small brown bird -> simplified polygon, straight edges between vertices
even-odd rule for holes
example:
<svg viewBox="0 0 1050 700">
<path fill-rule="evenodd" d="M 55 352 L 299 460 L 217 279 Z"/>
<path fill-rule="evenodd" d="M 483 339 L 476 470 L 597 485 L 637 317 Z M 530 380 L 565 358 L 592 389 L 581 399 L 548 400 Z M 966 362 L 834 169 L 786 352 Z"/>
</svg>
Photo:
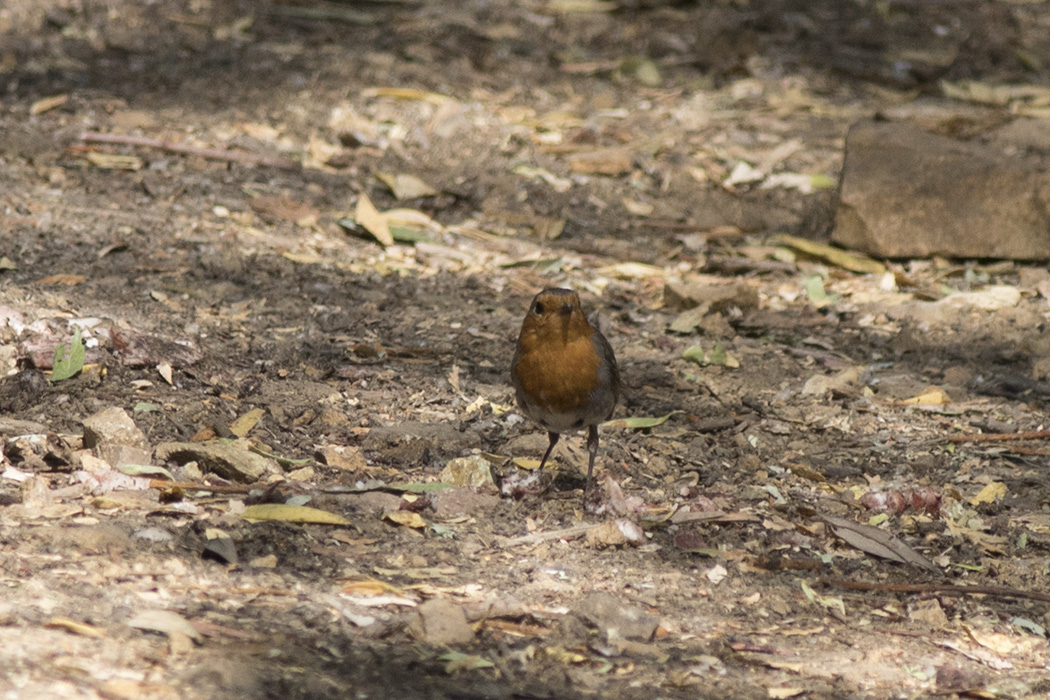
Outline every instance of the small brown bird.
<svg viewBox="0 0 1050 700">
<path fill-rule="evenodd" d="M 539 466 L 541 470 L 562 434 L 587 428 L 589 460 L 585 495 L 591 491 L 594 464 L 599 444 L 597 425 L 611 416 L 619 400 L 621 385 L 617 364 L 612 348 L 600 331 L 590 325 L 583 312 L 578 294 L 568 289 L 548 288 L 536 295 L 523 322 L 511 368 L 511 376 L 518 404 L 526 416 L 548 431 L 549 445 Z"/>
</svg>

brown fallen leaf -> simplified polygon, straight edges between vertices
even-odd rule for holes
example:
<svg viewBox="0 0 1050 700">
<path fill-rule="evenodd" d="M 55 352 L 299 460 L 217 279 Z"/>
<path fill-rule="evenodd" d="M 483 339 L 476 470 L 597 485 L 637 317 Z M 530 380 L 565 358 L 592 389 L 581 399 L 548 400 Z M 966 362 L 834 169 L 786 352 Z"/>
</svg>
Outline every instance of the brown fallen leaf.
<svg viewBox="0 0 1050 700">
<path fill-rule="evenodd" d="M 862 254 L 790 235 L 782 235 L 775 238 L 779 243 L 809 256 L 814 257 L 847 270 L 863 274 L 881 274 L 887 271 L 884 264 Z"/>
<path fill-rule="evenodd" d="M 358 199 L 354 216 L 355 221 L 368 231 L 384 246 L 392 246 L 394 242 L 387 218 L 377 210 L 368 197 L 363 192 Z"/>
<path fill-rule="evenodd" d="M 144 165 L 144 161 L 136 156 L 119 154 L 114 154 L 91 151 L 84 156 L 87 161 L 96 167 L 107 170 L 123 170 L 136 171 L 141 169 Z"/>
<path fill-rule="evenodd" d="M 394 511 L 384 514 L 383 518 L 397 524 L 415 529 L 422 529 L 426 527 L 426 523 L 418 513 L 407 511 Z"/>
<path fill-rule="evenodd" d="M 820 516 L 831 527 L 834 534 L 852 546 L 869 554 L 919 568 L 931 572 L 940 573 L 940 569 L 932 562 L 911 548 L 898 538 L 878 528 L 832 516 Z"/>
<path fill-rule="evenodd" d="M 55 617 L 47 622 L 46 627 L 53 628 L 64 629 L 78 635 L 96 638 L 102 638 L 106 636 L 106 632 L 100 628 L 86 623 L 80 622 L 64 617 Z"/>
<path fill-rule="evenodd" d="M 633 153 L 627 148 L 605 148 L 571 155 L 568 160 L 570 169 L 574 173 L 586 175 L 620 175 L 632 171 Z"/>
<path fill-rule="evenodd" d="M 257 408 L 249 411 L 239 417 L 230 424 L 229 428 L 230 432 L 237 436 L 242 438 L 247 436 L 258 423 L 265 414 L 265 409 Z"/>
<path fill-rule="evenodd" d="M 170 611 L 158 609 L 142 611 L 127 623 L 132 628 L 158 632 L 170 635 L 177 632 L 186 635 L 198 643 L 202 642 L 202 636 L 188 620 L 179 614 Z"/>
<path fill-rule="evenodd" d="M 423 197 L 432 197 L 441 193 L 421 179 L 411 174 L 378 172 L 374 175 L 389 187 L 395 198 L 399 200 L 412 199 Z"/>
<path fill-rule="evenodd" d="M 38 115 L 65 104 L 69 98 L 68 94 L 63 94 L 42 98 L 34 102 L 31 106 L 29 111 L 30 115 Z"/>
<path fill-rule="evenodd" d="M 337 514 L 306 506 L 297 506 L 285 504 L 260 504 L 247 507 L 242 515 L 245 520 L 256 521 L 263 521 L 272 520 L 285 522 L 339 525 L 349 525 L 350 521 Z"/>
<path fill-rule="evenodd" d="M 52 285 L 58 285 L 73 286 L 86 281 L 87 277 L 83 275 L 73 274 L 56 274 L 33 281 L 33 284 Z"/>
</svg>

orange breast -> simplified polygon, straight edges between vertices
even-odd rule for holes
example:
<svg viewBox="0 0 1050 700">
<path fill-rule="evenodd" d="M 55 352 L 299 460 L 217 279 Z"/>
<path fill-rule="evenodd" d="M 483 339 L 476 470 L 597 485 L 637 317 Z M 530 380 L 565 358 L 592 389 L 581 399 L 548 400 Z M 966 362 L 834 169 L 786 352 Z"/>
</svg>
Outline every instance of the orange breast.
<svg viewBox="0 0 1050 700">
<path fill-rule="evenodd" d="M 590 327 L 585 334 L 572 334 L 571 341 L 560 338 L 544 338 L 544 334 L 523 334 L 516 372 L 518 383 L 531 401 L 544 411 L 560 414 L 573 412 L 585 407 L 593 391 L 598 387 L 600 360 L 595 350 Z"/>
</svg>

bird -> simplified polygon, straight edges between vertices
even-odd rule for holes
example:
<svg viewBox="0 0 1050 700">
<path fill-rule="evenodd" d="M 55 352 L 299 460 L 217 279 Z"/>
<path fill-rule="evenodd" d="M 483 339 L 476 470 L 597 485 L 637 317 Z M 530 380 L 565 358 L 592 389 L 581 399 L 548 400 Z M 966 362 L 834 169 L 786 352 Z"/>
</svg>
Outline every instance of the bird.
<svg viewBox="0 0 1050 700">
<path fill-rule="evenodd" d="M 611 417 L 619 401 L 622 387 L 619 371 L 613 349 L 602 333 L 589 322 L 582 309 L 579 295 L 573 290 L 561 288 L 546 288 L 535 296 L 523 321 L 511 365 L 511 377 L 518 405 L 526 417 L 548 431 L 549 445 L 539 465 L 542 469 L 562 434 L 586 429 L 589 458 L 584 498 L 591 492 L 594 464 L 599 445 L 598 425 Z"/>
</svg>

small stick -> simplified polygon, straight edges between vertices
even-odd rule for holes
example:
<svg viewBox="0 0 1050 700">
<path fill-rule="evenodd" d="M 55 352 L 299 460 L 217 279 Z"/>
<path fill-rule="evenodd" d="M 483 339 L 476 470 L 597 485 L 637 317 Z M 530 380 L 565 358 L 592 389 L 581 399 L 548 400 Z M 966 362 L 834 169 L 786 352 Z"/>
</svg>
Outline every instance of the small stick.
<svg viewBox="0 0 1050 700">
<path fill-rule="evenodd" d="M 1015 440 L 1031 440 L 1046 439 L 1050 438 L 1050 430 L 1043 430 L 1041 431 L 1035 431 L 1016 433 L 988 433 L 955 435 L 948 438 L 949 442 L 957 444 L 971 442 L 981 442 Z"/>
<path fill-rule="evenodd" d="M 79 136 L 83 142 L 136 146 L 152 148 L 174 153 L 199 156 L 207 159 L 238 163 L 249 166 L 266 166 L 294 170 L 300 167 L 298 163 L 282 158 L 276 158 L 239 151 L 230 151 L 184 145 L 172 142 L 143 137 L 95 132 L 84 132 Z"/>
<path fill-rule="evenodd" d="M 250 487 L 246 486 L 232 485 L 212 485 L 193 482 L 188 482 L 168 481 L 160 479 L 154 479 L 150 481 L 150 488 L 165 489 L 179 488 L 188 491 L 208 491 L 216 493 L 241 493 L 245 494 L 250 492 Z"/>
<path fill-rule="evenodd" d="M 511 547 L 524 544 L 536 544 L 547 541 L 564 538 L 574 538 L 584 534 L 589 531 L 597 528 L 601 524 L 585 524 L 558 530 L 539 532 L 505 540 L 502 544 L 503 547 Z"/>
<path fill-rule="evenodd" d="M 796 264 L 772 260 L 754 260 L 741 257 L 719 256 L 708 256 L 704 270 L 719 271 L 731 273 L 742 272 L 794 272 L 797 268 Z"/>
<path fill-rule="evenodd" d="M 987 595 L 997 597 L 1027 599 L 1046 602 L 1050 602 L 1050 593 L 1044 593 L 997 586 L 939 584 L 935 583 L 925 584 L 894 584 L 874 583 L 822 578 L 818 582 L 827 585 L 836 586 L 852 590 L 871 591 L 881 591 L 897 593 L 924 593 L 941 594 L 954 596 L 977 595 Z"/>
</svg>

